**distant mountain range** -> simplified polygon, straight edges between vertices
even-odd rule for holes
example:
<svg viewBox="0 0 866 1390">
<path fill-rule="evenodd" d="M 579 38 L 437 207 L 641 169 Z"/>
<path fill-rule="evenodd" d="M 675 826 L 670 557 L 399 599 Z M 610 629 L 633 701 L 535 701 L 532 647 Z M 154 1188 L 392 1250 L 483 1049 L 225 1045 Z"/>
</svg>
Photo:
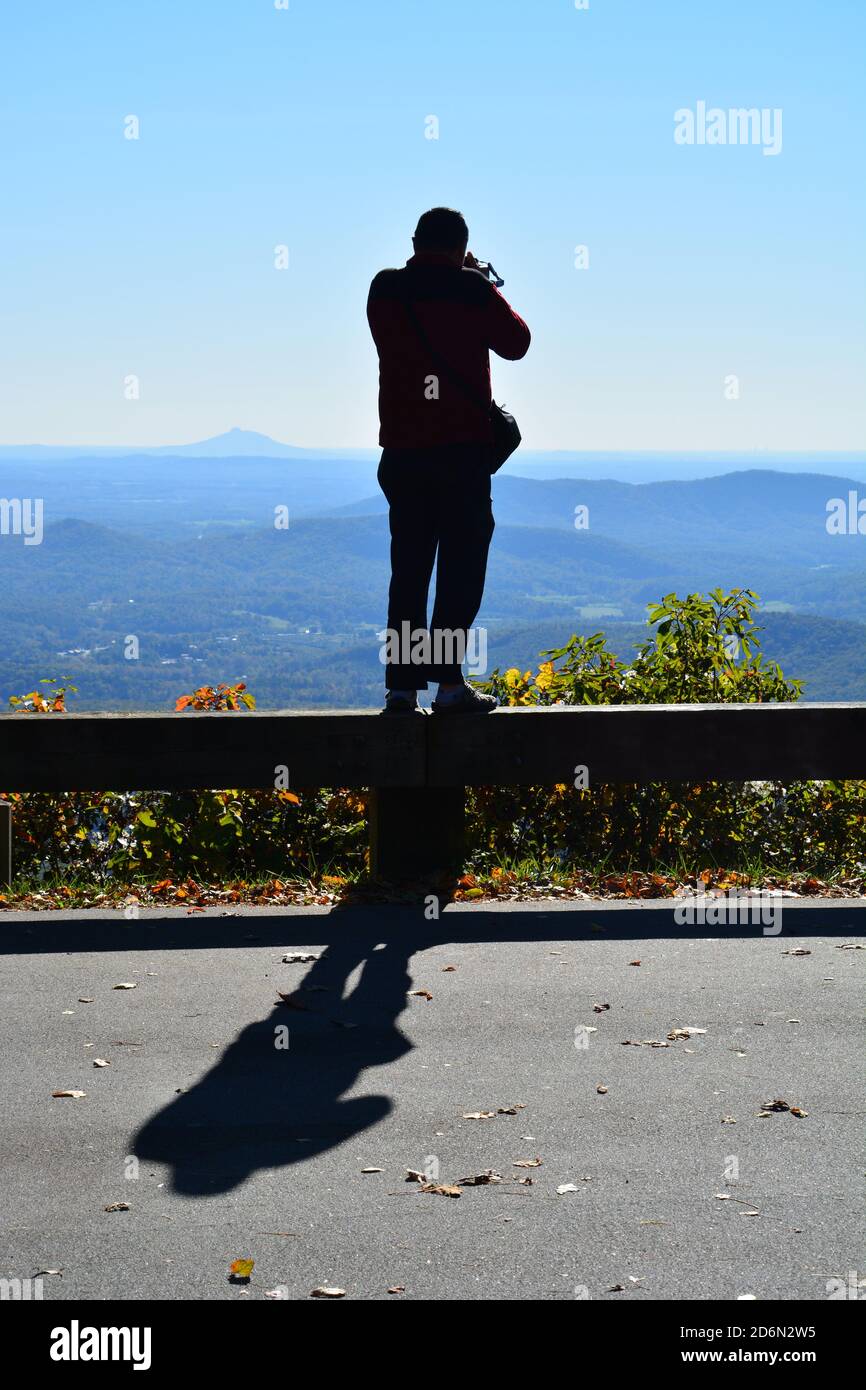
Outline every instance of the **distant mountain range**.
<svg viewBox="0 0 866 1390">
<path fill-rule="evenodd" d="M 59 458 L 0 451 L 0 498 L 40 498 L 44 504 L 44 539 L 29 547 L 15 533 L 0 535 L 0 707 L 47 675 L 69 675 L 79 687 L 78 708 L 162 708 L 194 684 L 246 678 L 264 707 L 377 703 L 383 676 L 375 634 L 385 623 L 388 565 L 387 517 L 376 483 L 376 457 L 311 456 L 271 441 L 277 453 L 261 454 L 261 436 L 236 430 L 187 450 L 211 448 L 211 454 L 165 452 Z M 864 489 L 853 474 L 740 469 L 702 478 L 640 482 L 563 475 L 548 479 L 540 466 L 534 477 L 504 470 L 492 481 L 496 524 L 481 624 L 488 632 L 490 665 L 528 665 L 543 648 L 561 645 L 572 633 L 604 630 L 622 656 L 643 635 L 646 606 L 664 595 L 742 586 L 760 594 L 765 653 L 806 683 L 806 699 L 866 699 L 866 536 L 827 534 L 827 501 Z M 139 637 L 140 657 L 127 661 L 122 653 L 127 635 Z M 289 529 L 275 528 L 275 510 L 288 507 Z M 575 507 L 586 508 L 587 528 L 575 528 Z"/>
<path fill-rule="evenodd" d="M 580 476 L 589 479 L 639 482 L 696 479 L 733 470 L 758 469 L 779 469 L 789 473 L 841 473 L 866 482 L 866 454 L 859 452 L 838 453 L 816 451 L 793 453 L 763 449 L 739 453 L 712 451 L 663 452 L 659 451 L 609 452 L 565 450 L 539 451 L 524 445 L 505 467 L 506 474 L 527 474 L 538 479 Z M 234 427 L 221 434 L 191 443 L 153 446 L 131 445 L 50 445 L 34 444 L 0 445 L 0 460 L 60 461 L 79 458 L 131 460 L 137 457 L 232 459 L 274 458 L 302 461 L 367 462 L 379 456 L 377 447 L 329 448 L 289 445 L 257 431 Z"/>
<path fill-rule="evenodd" d="M 138 455 L 201 458 L 229 457 L 234 458 L 312 458 L 371 457 L 376 450 L 306 448 L 283 443 L 258 432 L 234 427 L 220 435 L 186 444 L 153 446 L 131 445 L 0 445 L 0 459 L 25 459 L 44 460 L 100 457 L 125 458 Z"/>
</svg>

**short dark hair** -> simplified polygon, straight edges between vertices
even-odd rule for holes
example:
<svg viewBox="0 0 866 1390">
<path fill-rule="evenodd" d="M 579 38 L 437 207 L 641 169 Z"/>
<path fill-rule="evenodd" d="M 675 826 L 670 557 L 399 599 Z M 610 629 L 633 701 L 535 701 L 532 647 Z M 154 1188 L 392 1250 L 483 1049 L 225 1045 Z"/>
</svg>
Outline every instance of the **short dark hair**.
<svg viewBox="0 0 866 1390">
<path fill-rule="evenodd" d="M 465 250 L 469 240 L 468 226 L 462 214 L 458 211 L 445 207 L 437 207 L 424 212 L 419 219 L 414 236 L 416 249 L 432 251 L 447 251 L 461 249 Z"/>
</svg>

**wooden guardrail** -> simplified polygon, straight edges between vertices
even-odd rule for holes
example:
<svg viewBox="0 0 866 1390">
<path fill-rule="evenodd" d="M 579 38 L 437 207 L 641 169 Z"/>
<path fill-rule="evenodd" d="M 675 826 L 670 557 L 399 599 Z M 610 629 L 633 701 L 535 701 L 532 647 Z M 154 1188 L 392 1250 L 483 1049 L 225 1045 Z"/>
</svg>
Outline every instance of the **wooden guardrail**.
<svg viewBox="0 0 866 1390">
<path fill-rule="evenodd" d="M 383 717 L 374 711 L 0 715 L 0 787 L 6 791 L 272 789 L 280 776 L 292 788 L 332 786 L 371 788 L 371 872 L 385 878 L 409 877 L 453 866 L 459 860 L 465 786 L 572 783 L 581 767 L 590 786 L 620 782 L 776 780 L 866 778 L 866 704 L 795 704 L 610 706 L 501 709 L 488 716 Z M 0 811 L 0 882 L 11 878 L 10 807 Z"/>
</svg>

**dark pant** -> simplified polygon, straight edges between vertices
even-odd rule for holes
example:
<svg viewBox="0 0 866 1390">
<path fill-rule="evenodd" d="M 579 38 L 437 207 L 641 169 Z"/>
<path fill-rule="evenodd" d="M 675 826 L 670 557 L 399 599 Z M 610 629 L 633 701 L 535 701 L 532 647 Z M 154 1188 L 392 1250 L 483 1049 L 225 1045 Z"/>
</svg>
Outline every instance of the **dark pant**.
<svg viewBox="0 0 866 1390">
<path fill-rule="evenodd" d="M 459 661 L 437 661 L 436 633 L 466 634 L 479 610 L 483 594 L 488 551 L 494 528 L 491 499 L 489 447 L 482 445 L 453 445 L 433 448 L 383 450 L 377 478 L 389 504 L 392 576 L 389 590 L 388 629 L 394 633 L 427 631 L 427 600 L 434 562 L 437 566 L 435 602 L 430 627 L 432 661 L 421 664 L 410 660 L 405 650 L 399 651 L 399 660 L 389 659 L 386 668 L 386 687 L 391 690 L 426 689 L 429 680 L 455 684 L 463 679 Z"/>
</svg>

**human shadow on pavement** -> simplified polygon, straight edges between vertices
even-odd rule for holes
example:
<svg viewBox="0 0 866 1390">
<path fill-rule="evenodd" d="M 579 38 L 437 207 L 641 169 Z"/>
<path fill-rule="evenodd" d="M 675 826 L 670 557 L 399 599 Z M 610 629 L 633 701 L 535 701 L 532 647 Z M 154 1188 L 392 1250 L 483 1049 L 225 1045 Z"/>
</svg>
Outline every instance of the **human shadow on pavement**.
<svg viewBox="0 0 866 1390">
<path fill-rule="evenodd" d="M 407 1002 L 409 956 L 423 944 L 419 932 L 384 933 L 379 930 L 347 930 L 336 935 L 311 968 L 295 985 L 289 1006 L 278 1000 L 269 1016 L 247 1026 L 203 1078 L 146 1122 L 133 1141 L 132 1151 L 138 1158 L 170 1165 L 174 1191 L 189 1196 L 215 1195 L 235 1188 L 258 1169 L 291 1165 L 332 1148 L 381 1121 L 393 1107 L 385 1094 L 344 1098 L 364 1071 L 393 1062 L 412 1048 L 396 1023 Z M 358 966 L 362 972 L 355 989 L 344 999 L 346 984 Z"/>
</svg>

